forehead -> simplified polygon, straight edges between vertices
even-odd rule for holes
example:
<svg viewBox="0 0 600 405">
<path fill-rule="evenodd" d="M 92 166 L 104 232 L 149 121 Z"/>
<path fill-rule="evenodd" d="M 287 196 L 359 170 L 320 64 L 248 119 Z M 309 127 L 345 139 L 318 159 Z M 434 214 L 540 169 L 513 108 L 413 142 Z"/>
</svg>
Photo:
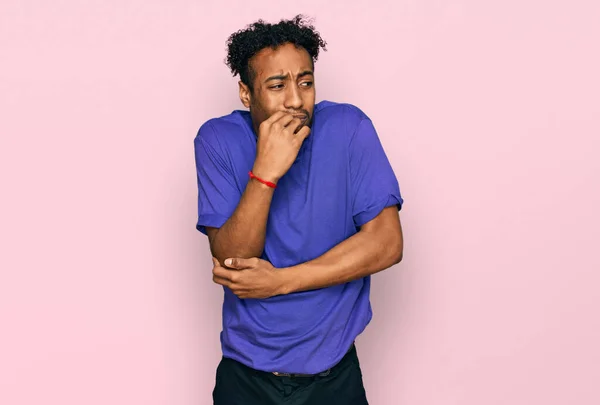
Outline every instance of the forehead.
<svg viewBox="0 0 600 405">
<path fill-rule="evenodd" d="M 274 49 L 270 48 L 266 48 L 258 52 L 251 60 L 251 65 L 257 76 L 257 78 L 270 76 L 276 74 L 291 72 L 292 74 L 302 72 L 308 70 L 312 70 L 312 59 L 306 50 L 302 47 L 298 48 L 292 44 L 286 44 Z"/>
</svg>

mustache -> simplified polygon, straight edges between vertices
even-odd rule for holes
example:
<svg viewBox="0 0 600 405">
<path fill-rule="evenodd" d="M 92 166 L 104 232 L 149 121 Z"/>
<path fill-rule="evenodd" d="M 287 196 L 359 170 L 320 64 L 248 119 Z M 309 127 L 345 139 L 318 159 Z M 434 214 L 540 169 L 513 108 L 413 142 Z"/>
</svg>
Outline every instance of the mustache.
<svg viewBox="0 0 600 405">
<path fill-rule="evenodd" d="M 308 111 L 306 110 L 298 110 L 294 111 L 283 111 L 285 112 L 292 115 L 305 115 L 308 117 L 310 117 L 310 115 Z"/>
</svg>

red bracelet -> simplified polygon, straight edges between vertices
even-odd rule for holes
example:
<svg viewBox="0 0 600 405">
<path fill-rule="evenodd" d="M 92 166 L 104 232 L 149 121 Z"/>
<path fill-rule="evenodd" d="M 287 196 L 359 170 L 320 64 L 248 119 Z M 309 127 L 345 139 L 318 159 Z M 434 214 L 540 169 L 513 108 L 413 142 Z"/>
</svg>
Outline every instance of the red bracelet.
<svg viewBox="0 0 600 405">
<path fill-rule="evenodd" d="M 272 188 L 276 188 L 277 186 L 276 184 L 268 181 L 266 181 L 254 175 L 252 171 L 250 171 L 249 174 L 250 178 L 253 178 L 266 185 Z"/>
</svg>

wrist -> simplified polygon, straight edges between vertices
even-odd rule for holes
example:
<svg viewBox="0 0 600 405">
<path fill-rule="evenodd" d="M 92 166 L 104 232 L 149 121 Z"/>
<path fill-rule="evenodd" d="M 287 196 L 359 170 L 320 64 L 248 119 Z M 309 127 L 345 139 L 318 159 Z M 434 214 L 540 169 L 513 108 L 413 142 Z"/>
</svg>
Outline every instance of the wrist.
<svg viewBox="0 0 600 405">
<path fill-rule="evenodd" d="M 293 275 L 294 272 L 292 267 L 288 267 L 284 268 L 280 268 L 276 269 L 277 273 L 279 277 L 279 282 L 278 295 L 286 295 L 291 293 L 295 291 L 296 286 L 294 285 L 295 281 Z"/>
<path fill-rule="evenodd" d="M 270 182 L 276 184 L 280 180 L 280 176 L 278 176 L 274 174 L 268 170 L 258 167 L 254 166 L 251 171 L 254 175 L 264 181 Z"/>
<path fill-rule="evenodd" d="M 252 171 L 249 172 L 250 179 L 262 184 L 264 188 L 275 189 L 277 186 L 276 182 L 272 182 L 264 179 L 258 176 Z"/>
</svg>

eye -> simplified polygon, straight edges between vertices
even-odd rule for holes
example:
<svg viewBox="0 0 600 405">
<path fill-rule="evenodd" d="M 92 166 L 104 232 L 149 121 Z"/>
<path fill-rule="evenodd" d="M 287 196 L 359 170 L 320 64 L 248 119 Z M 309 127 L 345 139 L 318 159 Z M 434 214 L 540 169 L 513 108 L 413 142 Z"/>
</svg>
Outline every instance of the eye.
<svg viewBox="0 0 600 405">
<path fill-rule="evenodd" d="M 306 87 L 311 87 L 313 84 L 313 82 L 309 81 L 305 82 L 303 82 L 299 85 L 301 86 Z"/>
<path fill-rule="evenodd" d="M 269 88 L 274 90 L 278 90 L 283 88 L 285 86 L 282 84 L 276 84 L 269 87 Z"/>
</svg>

